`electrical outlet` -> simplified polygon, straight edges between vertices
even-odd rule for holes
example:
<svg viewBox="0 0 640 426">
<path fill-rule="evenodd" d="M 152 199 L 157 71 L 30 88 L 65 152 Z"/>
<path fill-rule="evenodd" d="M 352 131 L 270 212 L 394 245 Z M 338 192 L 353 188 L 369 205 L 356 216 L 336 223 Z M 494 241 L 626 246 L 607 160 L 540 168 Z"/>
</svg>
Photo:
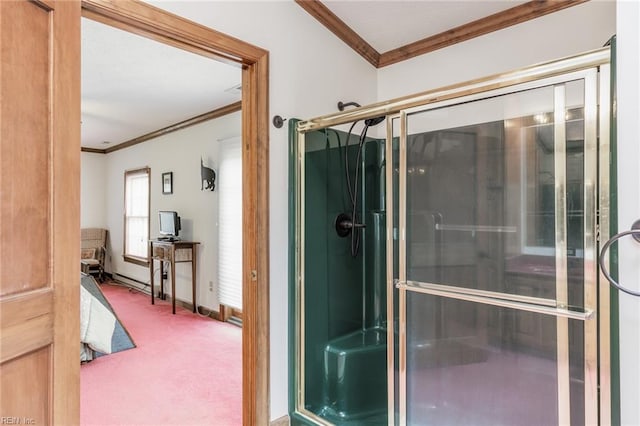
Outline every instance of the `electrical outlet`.
<svg viewBox="0 0 640 426">
<path fill-rule="evenodd" d="M 211 281 L 209 281 L 209 291 L 212 292 L 213 292 L 213 282 Z"/>
<path fill-rule="evenodd" d="M 164 280 L 168 279 L 168 275 L 166 271 L 163 271 L 163 273 L 162 277 Z"/>
</svg>

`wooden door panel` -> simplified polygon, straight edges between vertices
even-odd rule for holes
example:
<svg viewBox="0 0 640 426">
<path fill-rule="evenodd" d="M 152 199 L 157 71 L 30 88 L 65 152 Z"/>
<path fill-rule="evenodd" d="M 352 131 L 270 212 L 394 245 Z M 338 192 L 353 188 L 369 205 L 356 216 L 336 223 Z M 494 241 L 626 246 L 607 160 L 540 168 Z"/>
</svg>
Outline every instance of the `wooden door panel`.
<svg viewBox="0 0 640 426">
<path fill-rule="evenodd" d="M 0 392 L 0 411 L 2 415 L 3 423 L 41 425 L 52 424 L 49 420 L 50 402 L 50 388 L 42 386 L 33 386 L 33 383 L 48 383 L 51 359 L 51 352 L 48 346 L 37 351 L 2 364 L 2 382 Z"/>
<path fill-rule="evenodd" d="M 1 136 L 2 141 L 0 191 L 2 199 L 0 254 L 0 296 L 47 286 L 49 281 L 49 252 L 51 247 L 49 238 L 50 184 L 49 158 L 51 141 L 49 113 L 51 85 L 50 66 L 50 43 L 51 25 L 50 12 L 33 3 L 23 2 L 2 2 L 1 28 L 2 46 L 1 52 L 2 68 L 2 117 Z"/>
<path fill-rule="evenodd" d="M 78 1 L 0 1 L 0 118 L 0 411 L 4 421 L 19 424 L 77 424 L 79 420 L 79 236 L 80 72 L 80 5 Z"/>
<path fill-rule="evenodd" d="M 0 337 L 0 363 L 4 363 L 10 360 L 51 344 L 53 340 L 53 293 L 49 288 L 2 299 L 2 311 L 0 315 L 2 327 L 2 333 Z"/>
</svg>

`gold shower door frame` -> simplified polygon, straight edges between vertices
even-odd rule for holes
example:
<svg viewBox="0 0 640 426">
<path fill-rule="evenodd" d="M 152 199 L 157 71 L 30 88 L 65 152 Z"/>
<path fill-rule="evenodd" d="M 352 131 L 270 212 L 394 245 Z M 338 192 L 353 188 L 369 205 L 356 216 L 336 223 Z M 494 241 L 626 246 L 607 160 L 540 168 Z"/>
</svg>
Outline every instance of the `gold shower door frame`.
<svg viewBox="0 0 640 426">
<path fill-rule="evenodd" d="M 406 426 L 407 419 L 407 292 L 412 292 L 554 316 L 557 322 L 558 421 L 560 425 L 570 424 L 569 319 L 584 321 L 584 403 L 586 424 L 610 424 L 609 296 L 607 283 L 598 291 L 598 241 L 606 241 L 609 217 L 609 63 L 604 63 L 599 66 L 576 71 L 568 71 L 556 76 L 531 81 L 504 88 L 405 109 L 387 118 L 386 168 L 387 188 L 387 261 L 388 399 L 389 425 Z M 556 299 L 544 299 L 440 284 L 410 281 L 407 277 L 407 233 L 412 231 L 407 228 L 407 141 L 409 115 L 548 86 L 552 86 L 554 91 L 555 187 L 555 239 Z M 567 260 L 566 185 L 565 83 L 578 80 L 584 82 L 584 295 L 584 310 L 576 310 L 568 306 Z M 394 154 L 393 139 L 400 137 L 396 154 L 399 166 L 392 161 Z M 397 255 L 398 267 L 397 276 L 393 272 L 394 254 Z M 394 194 L 394 167 L 396 171 L 398 194 Z M 398 218 L 393 217 L 394 207 L 398 209 Z M 397 334 L 395 320 L 397 315 L 399 324 Z M 394 359 L 397 345 L 398 360 Z"/>
<path fill-rule="evenodd" d="M 403 129 L 400 158 L 406 172 L 406 116 L 413 111 L 445 106 L 547 85 L 559 84 L 575 78 L 585 79 L 585 112 L 586 132 L 592 135 L 587 142 L 585 133 L 585 161 L 596 162 L 598 169 L 591 169 L 585 179 L 585 188 L 590 193 L 588 202 L 585 197 L 585 222 L 593 225 L 585 235 L 585 247 L 592 247 L 589 253 L 585 252 L 585 289 L 585 312 L 576 312 L 554 303 L 536 306 L 539 300 L 510 300 L 495 295 L 471 292 L 464 294 L 454 289 L 428 288 L 429 293 L 456 297 L 483 303 L 490 301 L 520 309 L 537 310 L 563 318 L 577 318 L 585 320 L 585 419 L 588 424 L 609 424 L 611 420 L 609 285 L 598 286 L 598 282 L 606 282 L 598 269 L 596 258 L 601 241 L 606 241 L 609 236 L 609 184 L 610 48 L 603 48 L 582 54 L 505 73 L 374 104 L 351 110 L 298 122 L 297 128 L 298 155 L 294 172 L 298 187 L 295 196 L 294 335 L 293 399 L 295 412 L 311 423 L 326 425 L 332 424 L 305 408 L 304 297 L 305 274 L 304 253 L 304 157 L 305 133 L 373 117 L 387 116 L 386 159 L 393 159 L 393 124 L 398 122 Z M 406 282 L 406 263 L 400 267 L 401 276 L 393 276 L 394 249 L 406 254 L 406 246 L 394 247 L 393 178 L 392 161 L 386 162 L 387 257 L 387 325 L 388 341 L 387 360 L 389 425 L 406 425 L 406 351 L 396 359 L 394 348 L 396 339 L 393 301 L 398 293 L 401 318 L 405 315 L 406 293 L 410 284 Z M 404 208 L 399 213 L 400 231 L 396 233 L 405 244 L 406 212 Z M 400 320 L 400 342 L 406 343 L 406 323 Z M 406 181 L 405 188 L 400 187 L 400 194 L 406 201 Z M 562 261 L 558 249 L 556 257 L 562 268 Z M 559 348 L 559 355 L 563 356 L 565 348 Z M 556 197 L 560 196 L 564 189 L 556 192 Z"/>
</svg>

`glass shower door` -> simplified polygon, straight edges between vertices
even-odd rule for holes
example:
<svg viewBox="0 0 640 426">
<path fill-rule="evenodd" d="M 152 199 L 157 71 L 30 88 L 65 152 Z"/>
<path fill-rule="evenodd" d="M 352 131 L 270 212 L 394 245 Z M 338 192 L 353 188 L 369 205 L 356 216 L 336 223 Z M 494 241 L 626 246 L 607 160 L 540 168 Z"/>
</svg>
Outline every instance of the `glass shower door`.
<svg viewBox="0 0 640 426">
<path fill-rule="evenodd" d="M 404 111 L 389 123 L 388 141 L 398 140 L 397 149 L 388 159 L 387 179 L 396 220 L 389 220 L 389 261 L 398 265 L 389 280 L 395 280 L 389 307 L 393 324 L 394 348 L 389 350 L 389 405 L 396 415 L 389 415 L 389 424 L 452 425 L 585 424 L 597 420 L 597 360 L 595 232 L 595 184 L 597 175 L 596 111 L 597 71 L 589 70 L 514 88 Z"/>
</svg>

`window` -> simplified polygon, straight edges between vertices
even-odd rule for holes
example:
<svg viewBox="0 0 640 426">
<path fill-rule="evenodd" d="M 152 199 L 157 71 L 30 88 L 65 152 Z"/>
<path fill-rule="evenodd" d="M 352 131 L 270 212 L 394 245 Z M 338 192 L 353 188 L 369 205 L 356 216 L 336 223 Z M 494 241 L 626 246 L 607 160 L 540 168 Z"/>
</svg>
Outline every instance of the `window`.
<svg viewBox="0 0 640 426">
<path fill-rule="evenodd" d="M 124 260 L 130 262 L 145 266 L 148 265 L 148 252 L 150 188 L 150 168 L 125 171 L 125 207 L 124 230 Z"/>
<path fill-rule="evenodd" d="M 218 264 L 219 303 L 237 309 L 242 309 L 242 185 L 242 156 L 240 138 L 234 138 L 220 143 L 219 152 L 219 159 L 220 163 L 218 176 L 219 200 L 218 237 L 219 235 Z"/>
</svg>

